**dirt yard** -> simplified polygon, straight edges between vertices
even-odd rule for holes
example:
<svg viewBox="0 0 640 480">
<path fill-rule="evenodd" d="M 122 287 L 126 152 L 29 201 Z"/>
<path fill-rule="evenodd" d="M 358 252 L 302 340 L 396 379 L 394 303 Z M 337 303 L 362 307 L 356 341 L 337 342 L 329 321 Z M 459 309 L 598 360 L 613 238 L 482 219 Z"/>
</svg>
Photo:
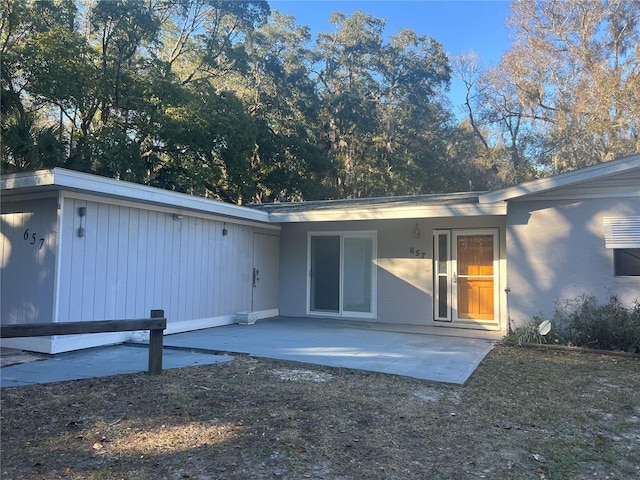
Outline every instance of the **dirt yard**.
<svg viewBox="0 0 640 480">
<path fill-rule="evenodd" d="M 157 377 L 141 374 L 2 389 L 1 479 L 43 479 L 333 479 L 623 479 L 640 478 L 640 360 L 575 353 L 549 352 L 497 345 L 464 387 L 379 374 L 238 356 L 233 362 L 168 371 Z"/>
</svg>

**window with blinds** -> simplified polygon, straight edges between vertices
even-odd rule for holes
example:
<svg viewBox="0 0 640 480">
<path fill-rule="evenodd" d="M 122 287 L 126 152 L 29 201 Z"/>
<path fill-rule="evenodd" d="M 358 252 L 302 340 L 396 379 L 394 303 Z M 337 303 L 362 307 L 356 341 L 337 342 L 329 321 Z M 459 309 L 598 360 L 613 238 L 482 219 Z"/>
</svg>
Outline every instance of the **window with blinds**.
<svg viewBox="0 0 640 480">
<path fill-rule="evenodd" d="M 606 217 L 603 219 L 605 243 L 606 248 L 613 248 L 614 270 L 614 276 L 640 276 L 640 216 L 633 216 L 629 217 Z"/>
</svg>

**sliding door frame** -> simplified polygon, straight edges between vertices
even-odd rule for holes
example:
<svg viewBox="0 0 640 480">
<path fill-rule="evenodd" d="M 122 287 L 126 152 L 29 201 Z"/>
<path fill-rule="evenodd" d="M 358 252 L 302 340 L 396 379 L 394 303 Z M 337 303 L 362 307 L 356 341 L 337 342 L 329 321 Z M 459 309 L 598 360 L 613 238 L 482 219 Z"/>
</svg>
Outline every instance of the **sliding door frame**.
<svg viewBox="0 0 640 480">
<path fill-rule="evenodd" d="M 377 231 L 327 231 L 325 232 L 309 232 L 307 243 L 307 267 L 306 310 L 307 314 L 337 317 L 368 318 L 371 319 L 377 318 Z M 312 268 L 312 238 L 321 236 L 332 237 L 339 237 L 340 241 L 339 262 L 339 274 L 336 280 L 339 285 L 339 307 L 337 311 L 313 310 L 311 308 L 312 289 L 314 284 L 312 280 L 313 273 Z M 368 312 L 345 310 L 344 305 L 345 279 L 345 239 L 366 239 L 370 241 L 371 248 L 371 252 L 369 279 L 370 304 Z"/>
</svg>

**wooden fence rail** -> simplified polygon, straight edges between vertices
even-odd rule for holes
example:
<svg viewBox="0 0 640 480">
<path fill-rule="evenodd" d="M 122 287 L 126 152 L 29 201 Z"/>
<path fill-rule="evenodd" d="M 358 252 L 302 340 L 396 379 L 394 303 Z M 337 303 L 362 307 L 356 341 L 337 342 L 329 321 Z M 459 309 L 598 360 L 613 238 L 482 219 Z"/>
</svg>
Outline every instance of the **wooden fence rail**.
<svg viewBox="0 0 640 480">
<path fill-rule="evenodd" d="M 109 320 L 78 322 L 46 323 L 0 325 L 0 338 L 34 337 L 56 335 L 66 335 L 146 330 L 150 330 L 148 373 L 153 374 L 160 374 L 162 370 L 163 332 L 166 327 L 167 320 L 164 316 L 164 310 L 151 310 L 151 318 L 119 320 Z"/>
</svg>

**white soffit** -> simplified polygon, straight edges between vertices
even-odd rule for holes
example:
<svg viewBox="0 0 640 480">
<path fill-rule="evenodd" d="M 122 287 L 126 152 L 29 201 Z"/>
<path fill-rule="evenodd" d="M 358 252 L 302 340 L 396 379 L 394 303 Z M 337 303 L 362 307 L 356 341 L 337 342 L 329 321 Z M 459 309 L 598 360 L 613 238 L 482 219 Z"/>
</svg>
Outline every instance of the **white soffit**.
<svg viewBox="0 0 640 480">
<path fill-rule="evenodd" d="M 640 248 L 640 216 L 631 216 L 629 217 L 604 217 L 603 219 L 605 242 L 606 248 Z"/>
</svg>

